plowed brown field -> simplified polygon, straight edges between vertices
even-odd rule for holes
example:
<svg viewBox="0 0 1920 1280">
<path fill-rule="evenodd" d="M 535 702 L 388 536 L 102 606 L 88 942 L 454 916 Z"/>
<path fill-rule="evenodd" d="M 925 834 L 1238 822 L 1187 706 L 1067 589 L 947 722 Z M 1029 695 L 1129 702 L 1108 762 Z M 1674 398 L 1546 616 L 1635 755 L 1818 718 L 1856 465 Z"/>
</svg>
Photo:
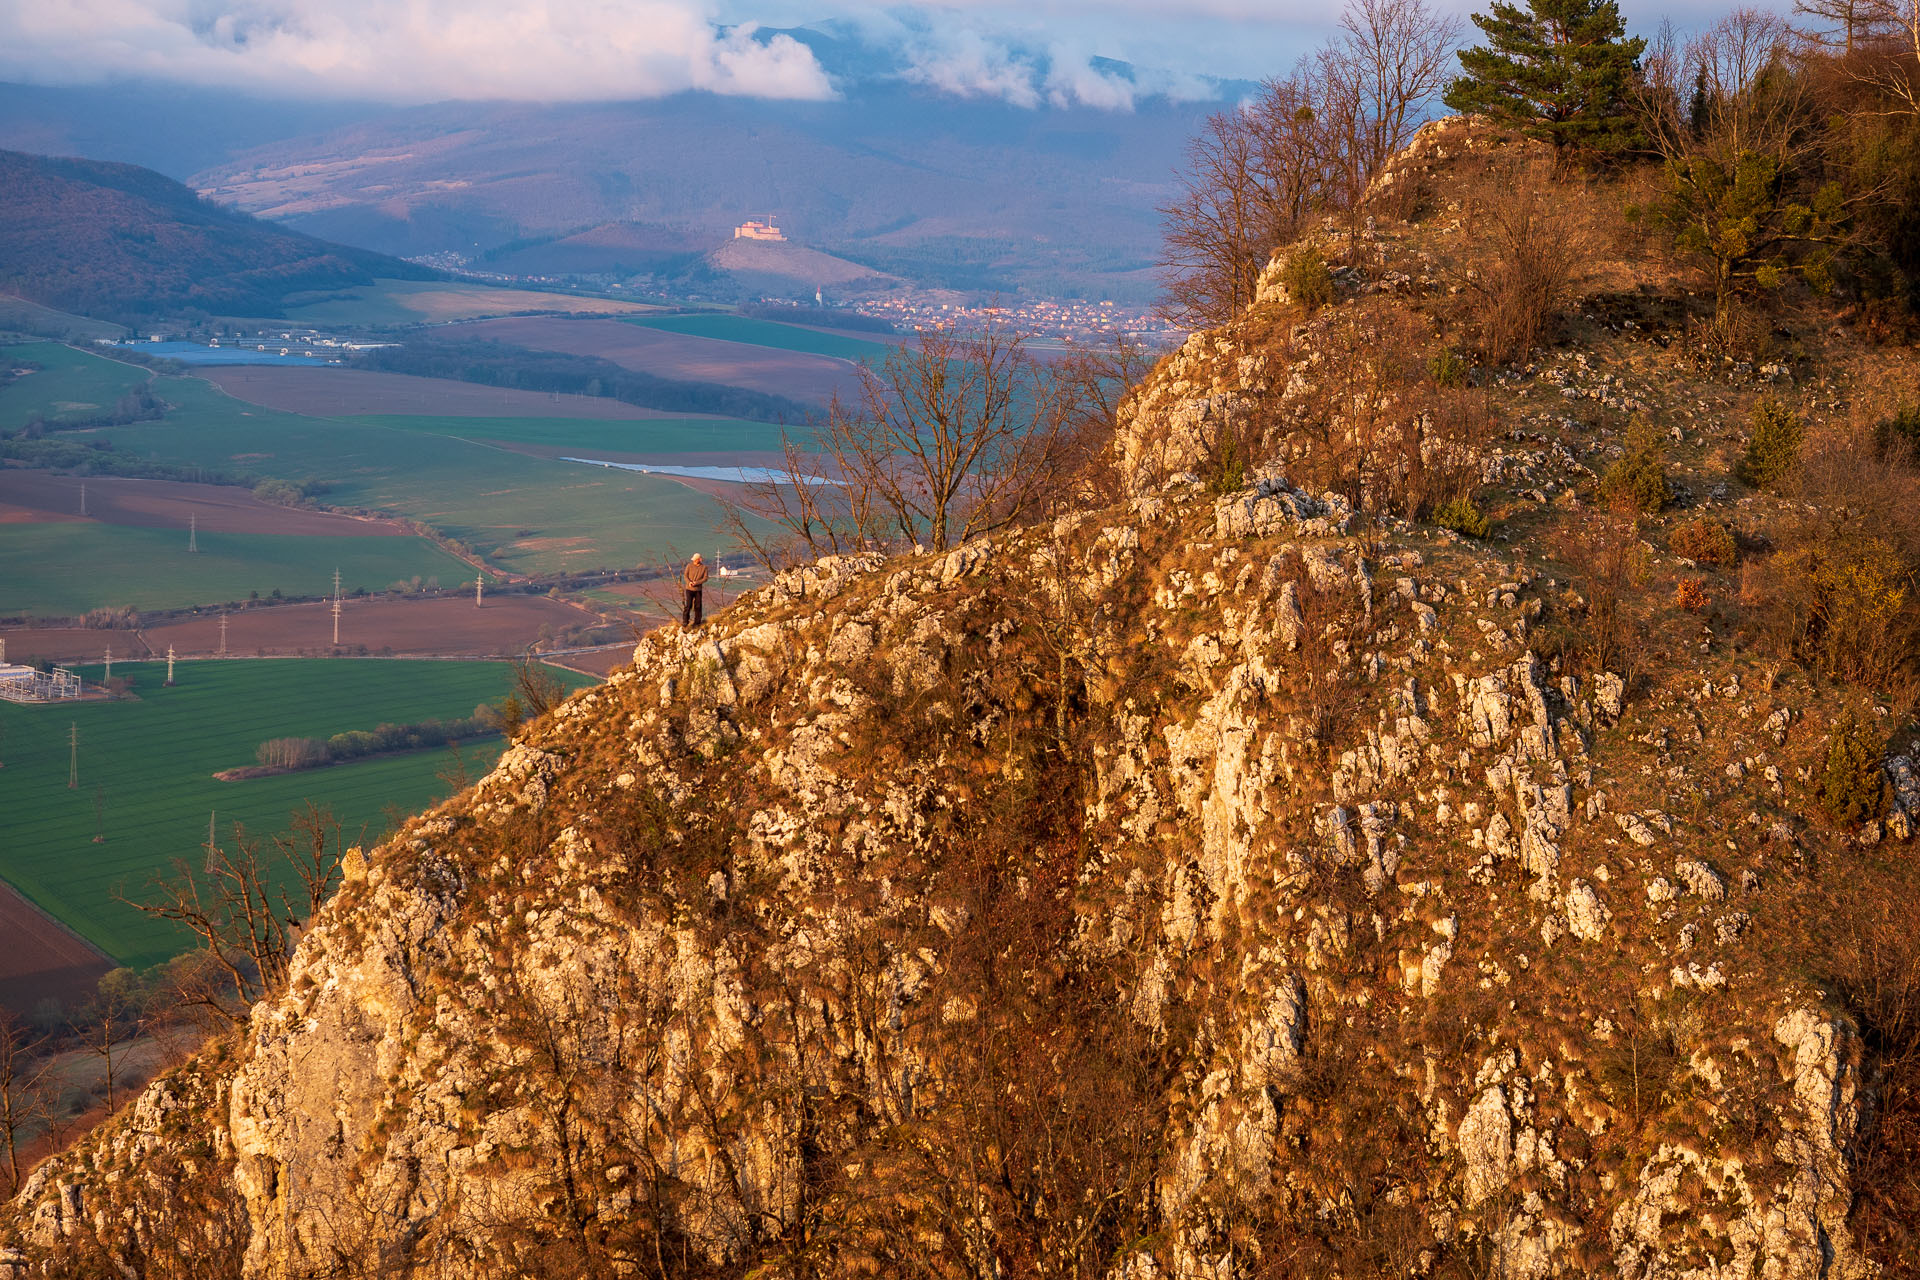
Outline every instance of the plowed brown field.
<svg viewBox="0 0 1920 1280">
<path fill-rule="evenodd" d="M 29 1014 L 37 1003 L 52 996 L 69 1011 L 91 998 L 100 978 L 114 967 L 105 955 L 31 905 L 9 886 L 0 882 L 0 1005 L 23 1016 Z"/>
<path fill-rule="evenodd" d="M 33 470 L 0 468 L 0 520 L 45 521 L 88 519 L 102 523 L 151 528 L 187 529 L 192 522 L 203 532 L 338 536 L 400 537 L 415 536 L 395 522 L 282 506 L 261 501 L 242 487 L 117 477 L 78 477 Z M 81 491 L 84 486 L 86 512 L 81 516 Z"/>
</svg>

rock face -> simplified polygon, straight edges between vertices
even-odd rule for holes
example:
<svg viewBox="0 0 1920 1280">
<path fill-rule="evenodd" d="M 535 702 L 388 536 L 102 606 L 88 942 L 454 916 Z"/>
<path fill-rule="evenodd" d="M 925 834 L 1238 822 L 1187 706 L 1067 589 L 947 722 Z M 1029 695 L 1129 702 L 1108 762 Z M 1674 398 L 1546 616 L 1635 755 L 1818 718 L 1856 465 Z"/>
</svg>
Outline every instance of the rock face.
<svg viewBox="0 0 1920 1280">
<path fill-rule="evenodd" d="M 926 559 L 818 566 L 783 578 L 699 634 L 657 633 L 607 685 L 578 694 L 521 737 L 488 778 L 363 860 L 301 941 L 288 992 L 255 1008 L 244 1040 L 201 1067 L 203 1102 L 183 1118 L 168 1080 L 92 1143 L 39 1171 L 15 1208 L 25 1258 L 84 1232 L 114 1250 L 113 1212 L 183 1129 L 213 1157 L 247 1276 L 318 1275 L 357 1259 L 429 1259 L 454 1274 L 532 1274 L 579 1230 L 589 1253 L 670 1244 L 689 1266 L 739 1273 L 833 1223 L 835 1268 L 928 1238 L 957 1258 L 1014 1247 L 1013 1201 L 936 1229 L 926 1197 L 998 1204 L 960 1157 L 1035 1148 L 972 1111 L 988 1078 L 1026 1126 L 1100 1107 L 1122 1139 L 1093 1166 L 1048 1170 L 1052 1193 L 1126 1192 L 1090 1221 L 1094 1244 L 1146 1237 L 1121 1266 L 1130 1275 L 1221 1275 L 1239 1217 L 1276 1245 L 1284 1224 L 1313 1222 L 1379 1151 L 1417 1152 L 1379 1186 L 1430 1250 L 1489 1248 L 1507 1275 L 1581 1274 L 1604 1256 L 1624 1275 L 1847 1275 L 1848 1152 L 1861 1122 L 1856 1042 L 1815 993 L 1753 974 L 1738 934 L 1700 930 L 1672 981 L 1620 960 L 1678 954 L 1675 928 L 1760 902 L 1699 858 L 1647 860 L 1598 809 L 1620 693 L 1608 680 L 1558 681 L 1512 634 L 1537 591 L 1486 554 L 1413 532 L 1365 547 L 1341 537 L 1324 508 L 1271 477 L 1227 498 L 1174 494 Z M 1638 1104 L 1621 1078 L 1627 1016 L 1712 1027 Z M 1749 1146 L 1696 1136 L 1696 1121 L 1741 1104 L 1769 1109 Z"/>
<path fill-rule="evenodd" d="M 1784 706 L 1742 690 L 1738 656 L 1708 650 L 1649 697 L 1609 670 L 1573 670 L 1533 636 L 1581 602 L 1528 558 L 1405 521 L 1369 521 L 1277 460 L 1214 492 L 1193 480 L 1226 425 L 1304 381 L 1249 325 L 1195 337 L 1132 397 L 1115 449 L 1133 492 L 1122 504 L 932 555 L 821 560 L 743 599 L 698 634 L 656 631 L 625 668 L 524 730 L 487 779 L 346 865 L 344 887 L 303 933 L 287 989 L 29 1182 L 0 1222 L 0 1276 L 1028 1275 L 1204 1280 L 1258 1274 L 1847 1278 L 1867 1274 L 1848 1229 L 1857 1147 L 1871 1110 L 1860 1038 L 1835 997 L 1800 976 L 1786 877 L 1802 828 L 1778 780 L 1819 749 Z M 1904 839 L 1920 810 L 1915 764 L 1899 758 L 1889 834 Z M 1484 460 L 1534 486 L 1560 456 L 1544 446 Z M 1723 744 L 1747 753 L 1740 769 L 1690 768 L 1689 752 Z M 1415 153 L 1445 153 L 1455 134 L 1435 129 Z"/>
</svg>

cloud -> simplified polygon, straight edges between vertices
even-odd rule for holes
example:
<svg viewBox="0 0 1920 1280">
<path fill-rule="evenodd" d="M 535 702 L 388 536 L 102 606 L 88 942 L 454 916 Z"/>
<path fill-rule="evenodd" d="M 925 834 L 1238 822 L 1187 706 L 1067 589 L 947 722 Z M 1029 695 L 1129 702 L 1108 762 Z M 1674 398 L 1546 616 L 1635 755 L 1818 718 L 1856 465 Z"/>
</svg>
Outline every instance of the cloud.
<svg viewBox="0 0 1920 1280">
<path fill-rule="evenodd" d="M 998 99 L 1025 109 L 1084 107 L 1113 111 L 1131 111 L 1140 99 L 1156 95 L 1179 101 L 1209 100 L 1219 94 L 1201 75 L 1123 65 L 1103 56 L 1109 45 L 1100 35 L 1030 18 L 1023 22 L 1001 15 L 976 16 L 949 10 L 895 10 L 867 12 L 848 23 L 870 47 L 886 50 L 896 60 L 898 78 L 958 97 Z"/>
<path fill-rule="evenodd" d="M 722 28 L 702 0 L 258 0 L 33 0 L 0 5 L 0 78 L 47 83 L 95 82 L 133 77 L 183 81 L 289 96 L 353 98 L 392 102 L 494 99 L 564 101 L 647 98 L 688 90 L 783 99 L 820 99 L 834 96 L 829 79 L 806 47 L 786 36 L 760 37 L 751 23 Z"/>
</svg>

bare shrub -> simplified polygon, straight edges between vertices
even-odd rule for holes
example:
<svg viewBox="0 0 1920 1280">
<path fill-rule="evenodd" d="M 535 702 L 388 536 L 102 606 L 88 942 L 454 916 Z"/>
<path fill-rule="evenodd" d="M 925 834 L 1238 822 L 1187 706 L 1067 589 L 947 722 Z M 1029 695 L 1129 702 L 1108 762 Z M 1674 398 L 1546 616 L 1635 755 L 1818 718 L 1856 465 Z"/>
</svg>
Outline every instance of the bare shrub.
<svg viewBox="0 0 1920 1280">
<path fill-rule="evenodd" d="M 993 323 L 971 334 L 941 328 L 893 349 L 877 367 L 862 366 L 856 402 L 836 401 L 809 440 L 783 432 L 784 474 L 746 487 L 746 496 L 729 507 L 728 528 L 770 568 L 855 549 L 923 545 L 935 552 L 1037 516 L 1057 491 L 1077 452 L 1069 443 L 1069 385 L 1027 354 L 1016 331 Z"/>
<path fill-rule="evenodd" d="M 1854 1185 L 1857 1197 L 1851 1223 L 1868 1257 L 1879 1263 L 1887 1276 L 1920 1274 L 1920 932 L 1912 927 L 1910 904 L 1920 889 L 1920 865 L 1906 848 L 1884 845 L 1855 857 L 1831 859 L 1817 887 L 1820 897 L 1806 917 L 1818 922 L 1819 938 L 1811 953 L 1825 958 L 1827 980 L 1856 1020 L 1872 1065 L 1869 1080 L 1876 1098 L 1875 1119 L 1862 1136 Z"/>
<path fill-rule="evenodd" d="M 1856 426 L 1810 434 L 1804 446 L 1795 496 L 1802 499 L 1774 535 L 1778 547 L 1762 572 L 1743 579 L 1743 597 L 1763 643 L 1779 656 L 1797 660 L 1831 677 L 1882 687 L 1898 675 L 1911 675 L 1920 626 L 1915 577 L 1920 568 L 1920 476 L 1877 446 L 1870 429 Z"/>
<path fill-rule="evenodd" d="M 1647 559 L 1636 517 L 1609 511 L 1597 516 L 1593 528 L 1570 531 L 1561 544 L 1561 555 L 1570 566 L 1584 604 L 1567 653 L 1589 671 L 1614 671 L 1631 683 L 1638 668 L 1644 625 L 1632 606 L 1647 573 Z"/>
<path fill-rule="evenodd" d="M 178 998 L 235 1025 L 243 1024 L 254 1001 L 283 989 L 297 932 L 331 895 L 340 878 L 341 828 L 329 809 L 310 803 L 293 814 L 289 830 L 271 837 L 272 854 L 263 854 L 262 842 L 236 823 L 231 843 L 210 842 L 200 869 L 185 859 L 174 859 L 171 875 L 156 875 L 150 901 L 130 903 L 144 913 L 180 926 L 195 940 L 195 952 L 202 958 Z"/>
<path fill-rule="evenodd" d="M 1497 363 L 1518 359 L 1550 337 L 1556 320 L 1594 257 L 1593 234 L 1562 191 L 1546 195 L 1515 166 L 1494 167 L 1468 211 L 1468 220 L 1478 229 L 1477 242 L 1483 247 L 1458 280 L 1471 300 L 1467 318 L 1486 360 Z"/>
</svg>

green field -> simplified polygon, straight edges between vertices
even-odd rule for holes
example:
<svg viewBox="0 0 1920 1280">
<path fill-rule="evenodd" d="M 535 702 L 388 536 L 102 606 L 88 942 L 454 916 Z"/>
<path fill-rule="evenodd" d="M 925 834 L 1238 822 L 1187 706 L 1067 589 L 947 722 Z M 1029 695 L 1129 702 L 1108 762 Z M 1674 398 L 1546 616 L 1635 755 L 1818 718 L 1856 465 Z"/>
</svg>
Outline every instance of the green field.
<svg viewBox="0 0 1920 1280">
<path fill-rule="evenodd" d="M 222 839 L 230 839 L 235 821 L 261 836 L 286 828 L 288 815 L 310 798 L 331 807 L 352 841 L 377 839 L 389 828 L 388 810 L 412 813 L 448 795 L 452 753 L 433 750 L 242 782 L 223 783 L 210 776 L 219 770 L 251 764 L 259 742 L 279 736 L 322 736 L 394 722 L 470 715 L 476 704 L 500 699 L 512 686 L 512 668 L 502 663 L 359 660 L 240 660 L 180 663 L 175 688 L 163 687 L 164 664 L 115 664 L 115 676 L 133 676 L 137 701 L 23 706 L 0 701 L 0 877 L 123 963 L 141 967 L 165 960 L 184 944 L 180 934 L 115 899 L 116 890 L 136 899 L 174 857 L 194 858 L 205 843 L 209 812 L 217 812 Z M 489 739 L 463 745 L 459 753 L 472 780 L 492 766 L 502 742 Z M 79 728 L 79 788 L 68 788 L 70 725 Z M 102 795 L 104 843 L 94 844 L 96 794 Z M 571 672 L 555 672 L 573 688 L 590 682 Z M 97 680 L 98 667 L 81 671 Z"/>
<path fill-rule="evenodd" d="M 111 410 L 118 398 L 147 384 L 151 375 L 143 368 L 108 359 L 53 342 L 43 342 L 0 347 L 0 361 L 38 364 L 43 367 L 0 389 L 0 430 L 21 425 L 36 413 L 52 422 L 90 418 Z"/>
<path fill-rule="evenodd" d="M 417 415 L 370 415 L 348 419 L 353 422 L 478 441 L 491 441 L 579 451 L 583 457 L 598 453 L 661 454 L 777 450 L 782 446 L 780 425 L 721 418 L 618 420 L 456 417 Z"/>
<path fill-rule="evenodd" d="M 699 337 L 857 361 L 866 360 L 878 361 L 886 356 L 894 344 L 858 339 L 777 322 L 724 313 L 697 314 L 631 318 L 627 322 L 646 327 Z"/>
<path fill-rule="evenodd" d="M 128 605 L 145 610 L 216 604 L 258 595 L 319 596 L 331 592 L 336 567 L 344 590 L 380 591 L 417 576 L 450 585 L 471 580 L 475 570 L 422 537 L 332 537 L 198 532 L 196 552 L 188 552 L 188 531 L 74 522 L 0 525 L 0 614 L 77 615 L 95 607 Z"/>
<path fill-rule="evenodd" d="M 303 302 L 297 295 L 285 312 L 290 321 L 304 325 L 384 326 L 435 323 L 532 312 L 558 312 L 625 314 L 648 310 L 647 306 L 615 300 L 463 282 L 380 280 L 366 287 L 331 294 Z"/>
<path fill-rule="evenodd" d="M 396 425 L 288 414 L 237 401 L 197 378 L 167 378 L 160 392 L 176 408 L 163 420 L 98 431 L 124 455 L 226 470 L 243 470 L 299 482 L 318 480 L 328 485 L 323 502 L 395 512 L 430 524 L 512 571 L 531 573 L 655 563 L 681 548 L 712 546 L 721 511 L 711 498 L 667 479 L 541 459 L 421 427 L 426 418 L 392 419 Z M 477 434 L 494 432 L 498 420 L 466 420 Z"/>
</svg>

